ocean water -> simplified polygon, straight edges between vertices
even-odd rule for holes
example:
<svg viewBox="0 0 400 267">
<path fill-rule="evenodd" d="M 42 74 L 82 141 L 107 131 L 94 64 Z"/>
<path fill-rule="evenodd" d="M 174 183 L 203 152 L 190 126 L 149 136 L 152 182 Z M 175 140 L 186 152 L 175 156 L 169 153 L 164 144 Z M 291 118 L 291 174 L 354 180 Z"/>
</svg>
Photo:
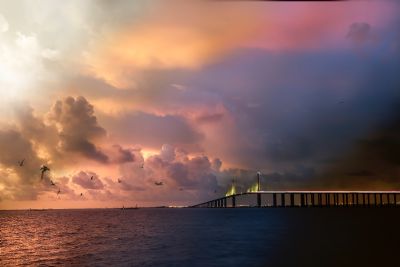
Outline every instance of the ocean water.
<svg viewBox="0 0 400 267">
<path fill-rule="evenodd" d="M 136 210 L 104 209 L 74 210 L 16 211 L 0 211 L 0 266 L 193 266 L 400 266 L 400 208 L 290 208 L 262 209 L 252 208 L 222 209 L 180 209 L 144 208 Z"/>
</svg>

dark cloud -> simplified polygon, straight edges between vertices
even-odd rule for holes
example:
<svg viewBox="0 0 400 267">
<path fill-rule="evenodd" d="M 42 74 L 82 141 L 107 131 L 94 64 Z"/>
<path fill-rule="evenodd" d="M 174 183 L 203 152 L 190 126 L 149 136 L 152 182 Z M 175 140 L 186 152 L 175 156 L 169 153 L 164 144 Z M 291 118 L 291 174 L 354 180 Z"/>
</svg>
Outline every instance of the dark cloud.
<svg viewBox="0 0 400 267">
<path fill-rule="evenodd" d="M 104 163 L 108 162 L 108 156 L 104 153 L 92 142 L 106 136 L 106 131 L 98 124 L 97 119 L 94 113 L 93 106 L 82 96 L 76 98 L 68 97 L 61 101 L 61 99 L 55 103 L 48 115 L 49 120 L 55 123 L 58 129 L 61 142 L 61 149 L 62 149 L 68 152 L 76 152 L 80 153 L 88 158 Z"/>
<path fill-rule="evenodd" d="M 372 39 L 371 34 L 371 27 L 368 23 L 362 22 L 354 22 L 356 23 L 352 23 L 349 27 L 349 30 L 346 36 L 346 37 L 354 42 L 359 44 L 364 43 Z"/>
<path fill-rule="evenodd" d="M 196 183 L 190 179 L 189 174 L 188 166 L 182 163 L 178 162 L 177 163 L 173 163 L 168 166 L 166 172 L 166 176 L 172 180 L 175 181 L 176 185 L 181 186 L 193 187 Z"/>
<path fill-rule="evenodd" d="M 290 137 L 281 136 L 277 142 L 267 143 L 266 153 L 266 157 L 274 161 L 295 161 L 301 159 L 306 159 L 312 157 L 314 151 L 313 144 L 313 140 L 308 139 L 307 137 L 295 136 L 288 136 Z"/>
<path fill-rule="evenodd" d="M 102 163 L 107 163 L 109 159 L 107 155 L 99 149 L 91 142 L 87 140 L 83 139 L 79 137 L 75 138 L 71 136 L 67 137 L 64 135 L 60 135 L 60 137 L 63 141 L 62 146 L 61 148 L 67 152 L 78 152 L 85 156 L 86 157 Z"/>
<path fill-rule="evenodd" d="M 135 160 L 135 153 L 134 155 L 135 150 L 130 149 L 126 149 L 122 147 L 119 145 L 113 145 L 112 148 L 112 155 L 110 155 L 111 159 L 113 163 L 119 163 L 134 162 Z"/>
<path fill-rule="evenodd" d="M 104 185 L 96 173 L 80 171 L 80 172 L 73 176 L 72 178 L 72 182 L 80 186 L 85 189 L 92 189 L 99 190 L 104 189 Z M 93 178 L 93 179 L 90 178 L 94 177 Z"/>
<path fill-rule="evenodd" d="M 213 159 L 211 163 L 212 165 L 212 169 L 216 171 L 219 171 L 222 165 L 222 161 L 218 158 L 214 158 L 216 159 Z"/>
<path fill-rule="evenodd" d="M 346 184 L 350 187 L 362 186 L 366 188 L 396 189 L 400 189 L 400 178 L 399 174 L 400 160 L 400 112 L 398 107 L 393 111 L 391 119 L 385 119 L 385 122 L 376 127 L 374 131 L 359 139 L 352 147 L 349 153 L 343 155 L 343 160 L 335 163 L 329 169 L 325 171 L 324 175 L 342 184 Z M 351 177 L 350 181 L 344 177 L 339 173 L 345 173 Z"/>
</svg>

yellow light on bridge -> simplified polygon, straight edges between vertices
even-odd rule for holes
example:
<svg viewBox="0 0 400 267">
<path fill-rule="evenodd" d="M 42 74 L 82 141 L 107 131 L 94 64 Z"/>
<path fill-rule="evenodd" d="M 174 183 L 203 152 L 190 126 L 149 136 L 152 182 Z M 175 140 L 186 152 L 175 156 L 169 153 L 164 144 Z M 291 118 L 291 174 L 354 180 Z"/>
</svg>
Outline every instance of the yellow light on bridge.
<svg viewBox="0 0 400 267">
<path fill-rule="evenodd" d="M 236 193 L 236 189 L 234 184 L 233 183 L 230 189 L 229 189 L 225 196 L 229 196 L 237 194 Z"/>
<path fill-rule="evenodd" d="M 257 183 L 253 184 L 248 190 L 247 188 L 247 192 L 258 192 L 258 184 Z"/>
</svg>

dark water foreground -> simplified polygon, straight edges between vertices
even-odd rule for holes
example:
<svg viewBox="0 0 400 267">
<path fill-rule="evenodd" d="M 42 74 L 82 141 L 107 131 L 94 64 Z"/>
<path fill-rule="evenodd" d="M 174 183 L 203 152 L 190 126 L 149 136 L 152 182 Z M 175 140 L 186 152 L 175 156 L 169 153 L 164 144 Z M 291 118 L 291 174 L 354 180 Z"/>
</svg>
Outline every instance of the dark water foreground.
<svg viewBox="0 0 400 267">
<path fill-rule="evenodd" d="M 399 266 L 400 258 L 400 208 L 293 208 L 281 209 L 150 209 L 128 210 L 60 210 L 38 211 L 0 211 L 0 266 L 32 265 L 37 266 L 163 266 L 352 266 Z"/>
</svg>

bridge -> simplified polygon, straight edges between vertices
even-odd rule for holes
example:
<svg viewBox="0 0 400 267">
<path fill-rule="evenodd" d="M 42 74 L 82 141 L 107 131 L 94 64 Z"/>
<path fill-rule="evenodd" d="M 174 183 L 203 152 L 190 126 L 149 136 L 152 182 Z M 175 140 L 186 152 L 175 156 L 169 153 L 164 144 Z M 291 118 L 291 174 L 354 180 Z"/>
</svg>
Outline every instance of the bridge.
<svg viewBox="0 0 400 267">
<path fill-rule="evenodd" d="M 260 172 L 257 172 L 257 182 L 248 192 L 240 193 L 236 193 L 234 180 L 227 194 L 223 197 L 215 199 L 202 203 L 191 206 L 195 208 L 202 207 L 210 208 L 261 207 L 346 207 L 355 206 L 372 207 L 395 206 L 400 206 L 400 191 L 316 191 L 261 191 Z"/>
<path fill-rule="evenodd" d="M 388 206 L 400 206 L 400 191 L 255 191 L 229 195 L 209 201 L 191 206 L 192 207 L 223 208 L 234 207 L 328 207 L 343 206 L 347 207 L 352 206 L 377 207 Z"/>
</svg>

